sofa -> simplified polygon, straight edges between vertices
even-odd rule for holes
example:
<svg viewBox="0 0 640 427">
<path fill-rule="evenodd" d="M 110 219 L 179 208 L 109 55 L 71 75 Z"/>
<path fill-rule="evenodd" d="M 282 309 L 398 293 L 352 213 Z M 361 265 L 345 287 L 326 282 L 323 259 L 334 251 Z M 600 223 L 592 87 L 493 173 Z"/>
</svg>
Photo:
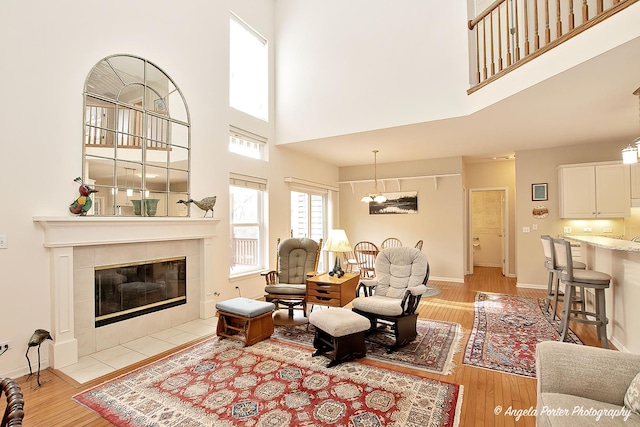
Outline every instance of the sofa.
<svg viewBox="0 0 640 427">
<path fill-rule="evenodd" d="M 640 426 L 640 414 L 631 411 L 624 406 L 625 395 L 632 381 L 637 385 L 638 379 L 634 380 L 640 371 L 640 354 L 623 353 L 618 351 L 554 341 L 547 341 L 537 344 L 536 351 L 537 393 L 536 426 L 586 426 L 590 425 L 605 426 Z"/>
</svg>

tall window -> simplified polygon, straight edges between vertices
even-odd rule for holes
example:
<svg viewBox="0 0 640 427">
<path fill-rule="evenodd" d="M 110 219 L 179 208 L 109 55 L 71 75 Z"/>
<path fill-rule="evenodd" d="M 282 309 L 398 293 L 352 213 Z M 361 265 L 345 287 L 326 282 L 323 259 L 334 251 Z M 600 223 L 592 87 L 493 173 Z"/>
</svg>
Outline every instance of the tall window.
<svg viewBox="0 0 640 427">
<path fill-rule="evenodd" d="M 326 198 L 325 194 L 299 190 L 291 190 L 291 231 L 292 237 L 306 237 L 318 241 L 326 235 Z M 322 257 L 317 271 L 324 271 L 324 257 Z"/>
<path fill-rule="evenodd" d="M 262 120 L 268 121 L 268 49 L 267 40 L 232 13 L 230 23 L 230 106 Z"/>
<path fill-rule="evenodd" d="M 265 263 L 264 244 L 266 238 L 265 233 L 265 214 L 264 203 L 266 188 L 266 181 L 258 178 L 235 175 L 230 178 L 230 191 L 231 261 L 230 274 L 235 275 L 262 270 L 266 267 Z"/>
</svg>

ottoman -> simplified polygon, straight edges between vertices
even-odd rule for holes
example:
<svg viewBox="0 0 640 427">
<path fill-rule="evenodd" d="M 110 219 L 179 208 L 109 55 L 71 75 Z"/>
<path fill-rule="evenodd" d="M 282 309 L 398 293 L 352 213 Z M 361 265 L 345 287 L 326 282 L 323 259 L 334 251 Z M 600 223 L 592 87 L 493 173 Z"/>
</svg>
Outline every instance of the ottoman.
<svg viewBox="0 0 640 427">
<path fill-rule="evenodd" d="M 217 303 L 216 306 L 218 313 L 217 335 L 222 338 L 225 337 L 238 340 L 243 342 L 245 346 L 250 346 L 271 336 L 274 331 L 274 326 L 272 314 L 276 306 L 272 303 L 239 297 Z"/>
<path fill-rule="evenodd" d="M 367 318 L 348 309 L 338 308 L 331 308 L 312 312 L 309 316 L 309 322 L 316 327 L 313 345 L 316 350 L 311 356 L 326 355 L 331 359 L 327 367 L 331 367 L 347 361 L 366 356 L 365 333 L 371 327 L 371 323 Z"/>
</svg>

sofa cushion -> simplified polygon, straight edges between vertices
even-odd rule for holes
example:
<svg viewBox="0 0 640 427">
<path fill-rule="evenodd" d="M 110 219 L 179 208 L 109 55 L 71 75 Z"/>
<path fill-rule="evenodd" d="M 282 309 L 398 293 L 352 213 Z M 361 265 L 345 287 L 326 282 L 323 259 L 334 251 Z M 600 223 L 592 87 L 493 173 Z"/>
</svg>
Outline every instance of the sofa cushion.
<svg viewBox="0 0 640 427">
<path fill-rule="evenodd" d="M 625 395 L 624 400 L 625 407 L 633 411 L 635 414 L 640 415 L 640 371 L 632 381 Z"/>
<path fill-rule="evenodd" d="M 616 405 L 576 396 L 558 393 L 542 393 L 539 397 L 537 409 L 537 426 L 549 426 L 568 427 L 572 426 L 581 427 L 589 425 L 602 426 L 640 426 L 640 415 L 632 413 L 629 409 Z"/>
</svg>

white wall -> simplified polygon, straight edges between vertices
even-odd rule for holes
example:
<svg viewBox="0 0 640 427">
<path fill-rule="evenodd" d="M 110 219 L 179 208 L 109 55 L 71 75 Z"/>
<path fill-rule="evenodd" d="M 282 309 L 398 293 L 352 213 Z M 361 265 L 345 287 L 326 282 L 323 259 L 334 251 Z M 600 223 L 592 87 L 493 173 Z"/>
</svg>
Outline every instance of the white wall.
<svg viewBox="0 0 640 427">
<path fill-rule="evenodd" d="M 232 121 L 237 124 L 244 117 L 228 107 L 228 25 L 230 9 L 234 11 L 270 40 L 274 38 L 272 0 L 240 1 L 193 1 L 178 3 L 168 0 L 113 0 L 99 3 L 71 0 L 62 2 L 5 0 L 0 3 L 0 54 L 3 64 L 0 68 L 0 83 L 3 96 L 0 102 L 0 139 L 3 149 L 0 179 L 2 198 L 0 213 L 0 234 L 8 235 L 9 249 L 0 249 L 0 297 L 3 319 L 0 323 L 0 342 L 10 341 L 13 348 L 0 357 L 0 375 L 16 376 L 28 370 L 24 356 L 28 339 L 36 328 L 50 329 L 49 256 L 42 244 L 43 231 L 33 220 L 33 216 L 69 216 L 68 206 L 78 193 L 73 179 L 82 173 L 82 91 L 88 72 L 103 57 L 117 53 L 128 53 L 141 56 L 157 64 L 173 78 L 184 94 L 191 114 L 192 132 L 192 194 L 195 199 L 211 195 L 219 196 L 214 215 L 221 219 L 214 245 L 215 258 L 207 261 L 214 264 L 216 290 L 225 298 L 238 295 L 229 280 L 228 177 L 230 171 L 268 178 L 270 201 L 270 226 L 280 234 L 289 227 L 288 189 L 282 177 L 294 176 L 319 182 L 335 183 L 338 173 L 336 168 L 282 149 L 270 147 L 270 162 L 248 161 L 227 151 L 228 124 Z M 264 282 L 255 277 L 237 282 L 246 297 L 261 295 Z M 273 123 L 256 125 L 274 142 Z M 202 212 L 193 206 L 191 216 L 202 216 Z M 43 366 L 47 365 L 47 348 L 43 347 Z M 270 54 L 273 59 L 274 45 L 270 42 Z M 275 117 L 272 103 L 269 117 Z"/>
<path fill-rule="evenodd" d="M 464 220 L 462 175 L 438 178 L 437 189 L 433 178 L 400 180 L 400 189 L 396 180 L 385 182 L 385 192 L 410 191 L 418 191 L 418 214 L 399 214 L 369 215 L 368 205 L 360 201 L 363 195 L 373 191 L 373 182 L 355 184 L 353 193 L 349 184 L 340 184 L 340 227 L 344 228 L 353 247 L 358 241 L 370 241 L 379 246 L 385 238 L 392 237 L 400 238 L 404 246 L 414 246 L 419 239 L 424 241 L 423 251 L 427 256 L 431 269 L 431 278 L 460 282 L 464 280 L 463 240 Z M 462 174 L 462 158 L 447 158 L 396 163 L 378 164 L 378 178 L 393 178 L 445 174 Z M 340 167 L 340 181 L 373 179 L 373 166 Z M 379 190 L 384 191 L 379 181 Z"/>
<path fill-rule="evenodd" d="M 440 2 L 416 0 L 325 0 L 317 1 L 277 0 L 276 5 L 276 19 L 278 23 L 277 80 L 278 142 L 291 142 L 435 120 L 460 115 L 466 101 L 468 82 L 467 26 L 467 2 L 453 1 Z"/>
</svg>

